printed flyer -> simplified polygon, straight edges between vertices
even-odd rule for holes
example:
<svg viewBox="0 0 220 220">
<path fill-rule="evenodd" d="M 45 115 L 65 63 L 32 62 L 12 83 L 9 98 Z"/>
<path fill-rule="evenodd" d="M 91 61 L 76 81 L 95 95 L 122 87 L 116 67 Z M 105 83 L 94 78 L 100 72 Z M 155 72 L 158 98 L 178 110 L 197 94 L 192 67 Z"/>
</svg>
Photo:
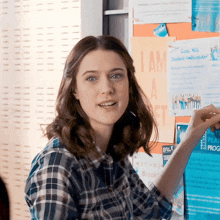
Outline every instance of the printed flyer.
<svg viewBox="0 0 220 220">
<path fill-rule="evenodd" d="M 219 108 L 220 106 L 220 92 L 219 88 L 220 82 L 220 61 L 219 50 L 220 40 L 217 36 L 213 38 L 208 38 L 176 41 L 168 43 L 168 63 L 167 72 L 168 80 L 167 80 L 169 104 L 169 116 L 191 116 L 195 109 L 200 109 L 205 106 L 212 104 Z"/>
<path fill-rule="evenodd" d="M 209 128 L 201 139 L 199 143 L 195 148 L 188 162 L 184 175 L 185 183 L 184 187 L 185 193 L 185 211 L 186 219 L 189 220 L 202 219 L 215 220 L 220 219 L 220 158 L 220 130 L 216 130 L 213 133 Z M 177 123 L 176 128 L 176 136 L 177 144 L 179 144 L 184 137 L 188 124 L 181 123 Z"/>
</svg>

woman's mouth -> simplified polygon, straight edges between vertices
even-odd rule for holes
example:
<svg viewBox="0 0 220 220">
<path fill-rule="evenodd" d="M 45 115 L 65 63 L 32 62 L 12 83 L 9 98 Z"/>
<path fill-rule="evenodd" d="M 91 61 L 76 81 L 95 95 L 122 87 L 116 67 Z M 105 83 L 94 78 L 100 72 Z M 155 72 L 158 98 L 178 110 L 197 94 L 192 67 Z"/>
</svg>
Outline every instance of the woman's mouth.
<svg viewBox="0 0 220 220">
<path fill-rule="evenodd" d="M 116 106 L 117 102 L 114 100 L 105 100 L 107 101 L 100 102 L 98 105 L 103 108 L 107 109 L 111 109 L 112 107 Z"/>
<path fill-rule="evenodd" d="M 116 102 L 107 102 L 99 104 L 99 106 L 103 107 L 107 107 L 112 106 L 116 104 Z"/>
</svg>

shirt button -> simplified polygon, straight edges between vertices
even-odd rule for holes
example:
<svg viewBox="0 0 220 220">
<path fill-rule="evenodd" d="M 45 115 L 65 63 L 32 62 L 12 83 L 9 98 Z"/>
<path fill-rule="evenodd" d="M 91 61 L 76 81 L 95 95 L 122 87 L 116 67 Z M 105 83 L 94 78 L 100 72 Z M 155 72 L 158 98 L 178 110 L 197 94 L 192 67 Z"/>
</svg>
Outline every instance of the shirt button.
<svg viewBox="0 0 220 220">
<path fill-rule="evenodd" d="M 113 188 L 111 187 L 109 187 L 108 190 L 109 193 L 113 192 Z"/>
<path fill-rule="evenodd" d="M 128 189 L 128 184 L 124 185 L 122 188 L 124 191 L 127 187 Z"/>
</svg>

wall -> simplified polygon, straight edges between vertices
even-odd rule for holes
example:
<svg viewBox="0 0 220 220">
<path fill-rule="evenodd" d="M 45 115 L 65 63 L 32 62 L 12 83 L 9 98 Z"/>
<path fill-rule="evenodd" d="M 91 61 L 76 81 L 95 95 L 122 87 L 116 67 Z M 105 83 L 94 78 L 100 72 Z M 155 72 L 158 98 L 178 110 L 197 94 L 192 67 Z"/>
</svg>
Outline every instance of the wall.
<svg viewBox="0 0 220 220">
<path fill-rule="evenodd" d="M 66 57 L 71 49 L 78 41 L 81 37 L 81 0 L 71 0 L 67 1 L 61 0 L 5 0 L 0 2 L 0 37 L 1 41 L 0 48 L 0 74 L 0 121 L 0 175 L 6 183 L 9 193 L 10 198 L 11 220 L 21 220 L 30 219 L 28 208 L 24 199 L 24 191 L 25 181 L 30 170 L 30 164 L 35 155 L 45 146 L 47 139 L 42 136 L 42 131 L 40 125 L 51 122 L 54 116 L 55 99 L 61 78 Z"/>
</svg>

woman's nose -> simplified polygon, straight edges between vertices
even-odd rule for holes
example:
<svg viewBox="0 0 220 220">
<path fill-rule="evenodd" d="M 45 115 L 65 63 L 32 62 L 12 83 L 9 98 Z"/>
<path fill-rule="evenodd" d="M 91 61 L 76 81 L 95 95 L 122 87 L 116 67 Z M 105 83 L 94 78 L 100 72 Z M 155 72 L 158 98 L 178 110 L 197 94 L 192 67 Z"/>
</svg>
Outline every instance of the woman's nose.
<svg viewBox="0 0 220 220">
<path fill-rule="evenodd" d="M 101 82 L 101 93 L 104 94 L 110 94 L 114 93 L 114 86 L 112 81 L 110 80 L 112 79 L 107 78 L 103 78 L 103 80 Z"/>
</svg>

